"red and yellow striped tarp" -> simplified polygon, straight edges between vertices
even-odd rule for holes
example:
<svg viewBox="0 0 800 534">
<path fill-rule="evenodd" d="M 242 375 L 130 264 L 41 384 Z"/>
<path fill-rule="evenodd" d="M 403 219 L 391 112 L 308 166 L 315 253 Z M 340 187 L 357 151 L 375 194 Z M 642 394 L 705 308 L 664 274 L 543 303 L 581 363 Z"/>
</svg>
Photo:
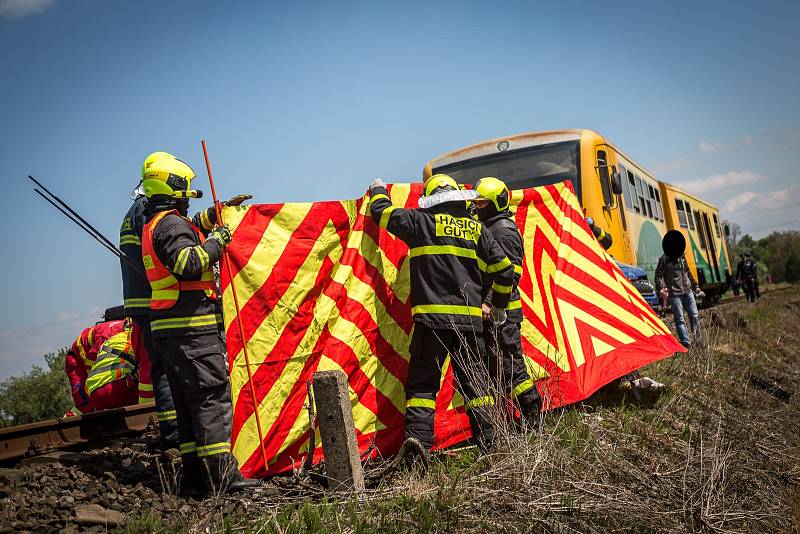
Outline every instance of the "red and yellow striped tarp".
<svg viewBox="0 0 800 534">
<path fill-rule="evenodd" d="M 357 200 L 255 205 L 224 209 L 223 218 L 233 231 L 233 241 L 228 248 L 249 355 L 254 386 L 269 464 L 263 465 L 253 404 L 227 269 L 222 269 L 223 300 L 234 408 L 233 450 L 246 476 L 255 477 L 278 473 L 302 462 L 308 447 L 307 382 L 316 370 L 342 370 L 348 375 L 358 442 L 363 452 L 373 443 L 382 455 L 394 454 L 402 441 L 408 349 L 413 324 L 409 301 L 408 249 L 403 242 L 377 227 L 368 214 L 368 197 Z M 525 320 L 522 325 L 523 348 L 550 408 L 582 400 L 612 379 L 683 349 L 591 235 L 569 183 L 512 192 L 512 203 L 525 243 L 525 266 L 520 286 Z M 436 447 L 450 446 L 470 436 L 461 396 L 453 392 L 451 371 L 446 370 L 442 389 L 437 399 Z M 394 205 L 416 207 L 422 185 L 397 184 L 389 188 Z"/>
</svg>

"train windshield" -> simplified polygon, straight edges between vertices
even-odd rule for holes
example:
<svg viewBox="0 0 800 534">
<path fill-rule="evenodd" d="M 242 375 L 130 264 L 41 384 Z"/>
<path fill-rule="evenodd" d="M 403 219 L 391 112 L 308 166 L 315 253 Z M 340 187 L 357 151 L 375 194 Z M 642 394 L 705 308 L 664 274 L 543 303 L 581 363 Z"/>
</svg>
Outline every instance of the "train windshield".
<svg viewBox="0 0 800 534">
<path fill-rule="evenodd" d="M 480 177 L 493 176 L 504 181 L 512 190 L 557 183 L 567 180 L 571 181 L 580 201 L 581 199 L 579 150 L 579 141 L 565 141 L 483 156 L 434 168 L 433 173 L 444 173 L 453 177 L 457 182 L 472 184 Z"/>
</svg>

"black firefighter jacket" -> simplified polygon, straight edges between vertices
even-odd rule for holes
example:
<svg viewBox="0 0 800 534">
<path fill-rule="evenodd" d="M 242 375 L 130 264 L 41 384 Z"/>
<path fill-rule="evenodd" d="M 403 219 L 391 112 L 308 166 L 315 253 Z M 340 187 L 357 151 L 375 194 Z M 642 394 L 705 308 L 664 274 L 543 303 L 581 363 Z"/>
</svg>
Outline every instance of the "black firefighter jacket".
<svg viewBox="0 0 800 534">
<path fill-rule="evenodd" d="M 200 280 L 204 271 L 211 269 L 221 256 L 222 248 L 216 240 L 205 240 L 202 245 L 193 225 L 206 233 L 210 228 L 207 211 L 200 211 L 191 221 L 177 214 L 170 214 L 164 217 L 156 227 L 153 238 L 153 246 L 156 254 L 165 267 L 180 281 Z M 208 297 L 204 291 L 180 291 L 177 302 L 173 307 L 162 310 L 150 310 L 153 338 L 181 335 L 216 332 L 222 328 L 222 318 L 220 300 Z M 158 211 L 149 205 L 145 212 L 147 223 L 151 220 Z M 163 329 L 159 328 L 159 321 L 172 326 Z M 184 323 L 181 319 L 189 320 Z"/>
<path fill-rule="evenodd" d="M 509 296 L 509 301 L 507 309 L 507 321 L 518 324 L 522 322 L 523 316 L 518 285 L 523 272 L 524 249 L 522 237 L 519 229 L 510 212 L 506 211 L 497 214 L 485 221 L 485 226 L 491 231 L 492 235 L 513 265 L 514 273 L 514 278 L 512 290 Z M 490 303 L 494 293 L 488 284 L 484 288 L 484 302 Z"/>
<path fill-rule="evenodd" d="M 372 192 L 370 211 L 376 223 L 404 241 L 409 247 L 412 314 L 415 321 L 431 328 L 465 330 L 481 332 L 483 328 L 481 304 L 484 277 L 493 280 L 493 294 L 491 303 L 496 307 L 505 308 L 512 290 L 514 272 L 512 264 L 484 225 L 470 216 L 463 202 L 444 203 L 427 209 L 406 209 L 392 206 L 385 188 L 375 188 Z"/>
</svg>

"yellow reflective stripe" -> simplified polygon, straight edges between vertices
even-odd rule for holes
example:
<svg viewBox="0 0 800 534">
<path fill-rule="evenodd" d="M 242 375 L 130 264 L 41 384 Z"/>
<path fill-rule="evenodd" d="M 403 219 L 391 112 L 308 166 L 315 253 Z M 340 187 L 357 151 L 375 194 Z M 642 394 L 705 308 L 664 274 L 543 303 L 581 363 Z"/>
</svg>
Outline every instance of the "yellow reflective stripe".
<svg viewBox="0 0 800 534">
<path fill-rule="evenodd" d="M 486 272 L 490 274 L 502 271 L 512 265 L 509 259 L 506 256 L 502 261 L 486 266 Z"/>
<path fill-rule="evenodd" d="M 381 214 L 379 225 L 382 228 L 386 228 L 388 224 L 392 212 L 397 208 L 393 206 L 388 206 Z"/>
<path fill-rule="evenodd" d="M 387 194 L 380 193 L 380 194 L 373 195 L 371 198 L 370 203 L 374 202 L 377 200 L 382 198 L 391 201 Z"/>
<path fill-rule="evenodd" d="M 474 249 L 459 247 L 451 245 L 432 245 L 428 246 L 424 246 L 411 248 L 408 255 L 412 258 L 425 255 L 452 255 L 474 259 L 478 260 L 476 251 Z"/>
<path fill-rule="evenodd" d="M 202 457 L 229 452 L 230 452 L 230 442 L 218 442 L 220 443 L 215 443 L 197 447 L 197 451 L 198 457 Z"/>
<path fill-rule="evenodd" d="M 160 422 L 165 422 L 177 419 L 177 415 L 175 410 L 167 410 L 169 411 L 157 412 L 157 417 Z"/>
<path fill-rule="evenodd" d="M 407 408 L 411 407 L 426 408 L 435 410 L 435 400 L 414 397 L 407 400 L 406 405 Z"/>
<path fill-rule="evenodd" d="M 505 285 L 494 282 L 491 287 L 494 292 L 502 294 L 510 294 L 514 286 L 509 285 Z"/>
<path fill-rule="evenodd" d="M 518 396 L 534 387 L 534 383 L 532 379 L 527 379 L 518 385 L 514 388 L 511 394 L 512 399 L 518 398 Z"/>
<path fill-rule="evenodd" d="M 124 300 L 124 308 L 149 308 L 150 304 L 150 298 L 130 298 Z"/>
<path fill-rule="evenodd" d="M 177 285 L 178 280 L 171 274 L 163 278 L 150 282 L 153 291 L 165 289 L 172 286 Z"/>
<path fill-rule="evenodd" d="M 432 313 L 441 314 L 466 315 L 471 316 L 482 317 L 482 310 L 480 307 L 476 307 L 461 305 L 429 304 L 425 305 L 412 306 L 412 315 L 423 314 L 434 314 Z"/>
<path fill-rule="evenodd" d="M 193 247 L 187 247 L 182 249 L 178 255 L 173 271 L 175 274 L 182 275 L 188 261 L 189 255 Z"/>
<path fill-rule="evenodd" d="M 208 209 L 201 211 L 200 217 L 200 221 L 203 228 L 207 230 L 211 230 L 213 226 L 208 215 Z"/>
<path fill-rule="evenodd" d="M 523 267 L 520 265 L 514 265 L 514 272 L 517 274 L 522 275 L 523 273 Z"/>
<path fill-rule="evenodd" d="M 466 409 L 473 409 L 478 407 L 487 406 L 491 406 L 495 404 L 494 398 L 490 396 L 485 396 L 483 397 L 479 397 L 466 401 Z"/>
<path fill-rule="evenodd" d="M 222 316 L 218 314 L 211 314 L 199 316 L 173 318 L 154 320 L 151 323 L 151 331 L 170 329 L 197 327 L 214 325 L 222 322 Z"/>
<path fill-rule="evenodd" d="M 153 391 L 154 389 L 152 384 L 147 384 L 139 382 L 139 390 L 142 391 Z"/>
<path fill-rule="evenodd" d="M 506 309 L 509 310 L 521 309 L 521 302 L 520 298 L 515 300 L 509 301 L 508 305 L 507 305 Z"/>
<path fill-rule="evenodd" d="M 180 452 L 181 454 L 185 454 L 189 453 L 196 452 L 197 449 L 196 442 L 190 442 L 186 443 L 181 443 L 180 446 Z"/>
<path fill-rule="evenodd" d="M 201 269 L 205 272 L 208 268 L 210 259 L 207 252 L 199 245 L 194 247 L 197 254 L 201 264 Z"/>
<path fill-rule="evenodd" d="M 606 236 L 606 232 L 604 230 L 600 229 L 600 231 L 599 235 L 595 238 L 599 241 L 600 241 Z"/>
<path fill-rule="evenodd" d="M 179 297 L 179 290 L 154 290 L 152 293 L 153 300 L 177 300 Z"/>
<path fill-rule="evenodd" d="M 120 245 L 142 245 L 141 240 L 138 236 L 134 235 L 124 235 L 120 237 Z"/>
</svg>

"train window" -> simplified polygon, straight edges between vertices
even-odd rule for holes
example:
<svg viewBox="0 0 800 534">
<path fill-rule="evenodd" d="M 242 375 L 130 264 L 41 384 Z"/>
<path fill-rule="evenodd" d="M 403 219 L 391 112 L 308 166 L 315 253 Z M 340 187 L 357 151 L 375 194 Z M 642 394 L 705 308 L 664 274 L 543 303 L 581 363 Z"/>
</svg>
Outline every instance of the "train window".
<svg viewBox="0 0 800 534">
<path fill-rule="evenodd" d="M 659 192 L 657 188 L 655 190 L 655 199 L 656 199 L 659 216 L 659 220 L 663 222 L 664 220 L 664 215 Z"/>
<path fill-rule="evenodd" d="M 619 164 L 621 180 L 623 187 L 623 192 L 625 204 L 627 209 L 630 210 L 632 209 L 630 188 L 628 179 L 627 178 L 627 169 L 621 164 Z"/>
<path fill-rule="evenodd" d="M 695 230 L 695 226 L 694 221 L 692 215 L 692 210 L 689 203 L 685 201 L 684 200 L 685 209 L 687 217 L 688 225 L 691 230 Z"/>
<path fill-rule="evenodd" d="M 714 223 L 715 230 L 717 238 L 721 238 L 721 232 L 718 218 L 716 214 L 712 214 Z"/>
<path fill-rule="evenodd" d="M 640 208 L 638 200 L 638 196 L 636 190 L 636 185 L 635 178 L 632 172 L 629 169 L 627 172 L 627 179 L 629 186 L 631 198 L 631 204 L 633 209 L 636 213 L 640 213 Z"/>
<path fill-rule="evenodd" d="M 658 205 L 655 199 L 655 193 L 654 189 L 652 185 L 648 184 L 648 191 L 650 199 L 653 209 L 653 216 L 656 220 L 660 220 L 658 208 Z"/>
<path fill-rule="evenodd" d="M 681 227 L 686 228 L 688 227 L 687 220 L 686 212 L 684 210 L 684 205 L 682 200 L 676 198 L 675 201 L 676 206 L 676 210 L 678 214 L 679 223 Z"/>
<path fill-rule="evenodd" d="M 704 249 L 708 249 L 708 247 L 705 233 L 703 228 L 699 211 L 695 211 L 693 212 L 696 225 L 697 231 L 699 235 L 701 247 Z"/>
<path fill-rule="evenodd" d="M 597 163 L 599 176 L 605 205 L 610 207 L 613 203 L 613 197 L 610 183 L 609 170 L 606 153 L 605 151 L 597 151 Z"/>
<path fill-rule="evenodd" d="M 641 211 L 642 215 L 647 216 L 647 211 L 645 201 L 645 197 L 643 191 L 643 185 L 641 179 L 638 175 L 635 175 L 635 181 L 638 201 Z"/>
</svg>

